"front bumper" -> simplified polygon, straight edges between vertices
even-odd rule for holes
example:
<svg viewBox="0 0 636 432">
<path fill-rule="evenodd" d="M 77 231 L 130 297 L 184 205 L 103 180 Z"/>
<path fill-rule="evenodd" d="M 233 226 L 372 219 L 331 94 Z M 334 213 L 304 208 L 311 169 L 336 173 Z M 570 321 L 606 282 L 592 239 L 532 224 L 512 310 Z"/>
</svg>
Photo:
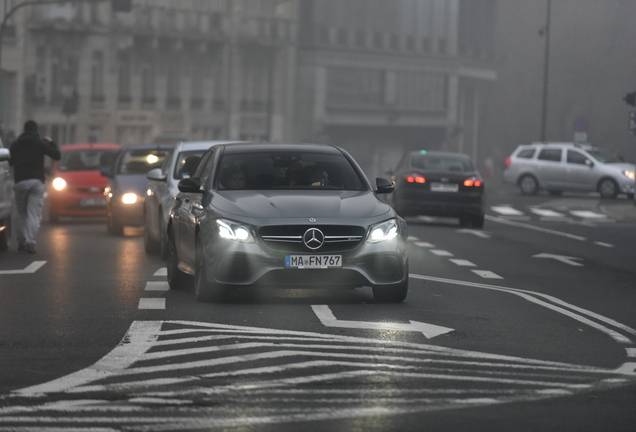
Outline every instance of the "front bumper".
<svg viewBox="0 0 636 432">
<path fill-rule="evenodd" d="M 408 247 L 405 234 L 385 242 L 370 244 L 363 239 L 355 249 L 344 251 L 329 251 L 329 255 L 342 255 L 342 267 L 321 269 L 295 269 L 285 267 L 285 256 L 291 254 L 298 256 L 298 252 L 286 252 L 272 249 L 258 239 L 256 243 L 247 244 L 218 238 L 213 238 L 205 242 L 206 268 L 209 282 L 234 286 L 259 286 L 275 288 L 338 288 L 368 286 L 386 286 L 401 284 L 408 276 Z M 303 255 L 312 255 L 310 252 Z"/>
<path fill-rule="evenodd" d="M 124 204 L 113 198 L 111 201 L 109 208 L 113 218 L 119 224 L 125 226 L 132 226 L 136 227 L 143 226 L 145 222 L 144 220 L 143 201 L 139 201 L 133 204 Z"/>
</svg>

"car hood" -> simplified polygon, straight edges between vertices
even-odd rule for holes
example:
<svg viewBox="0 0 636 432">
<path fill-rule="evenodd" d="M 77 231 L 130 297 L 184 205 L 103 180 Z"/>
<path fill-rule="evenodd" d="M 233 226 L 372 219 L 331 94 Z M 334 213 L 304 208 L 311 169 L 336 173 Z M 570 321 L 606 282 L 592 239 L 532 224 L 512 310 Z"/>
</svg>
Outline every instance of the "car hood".
<svg viewBox="0 0 636 432">
<path fill-rule="evenodd" d="M 145 195 L 148 188 L 149 181 L 145 175 L 130 174 L 128 175 L 119 175 L 110 181 L 113 192 L 120 193 L 136 192 L 139 195 Z"/>
<path fill-rule="evenodd" d="M 95 187 L 104 188 L 107 184 L 107 178 L 101 175 L 100 171 L 57 171 L 51 174 L 52 179 L 59 177 L 63 178 L 68 184 L 78 187 Z"/>
<path fill-rule="evenodd" d="M 609 164 L 604 164 L 607 166 L 613 167 L 618 169 L 622 171 L 624 170 L 628 170 L 633 171 L 635 170 L 636 165 L 628 163 L 613 163 Z"/>
<path fill-rule="evenodd" d="M 361 218 L 379 216 L 388 212 L 392 209 L 371 191 L 310 191 L 312 193 L 295 191 L 216 191 L 211 205 L 221 212 L 246 217 L 271 218 L 339 218 L 344 217 Z"/>
</svg>

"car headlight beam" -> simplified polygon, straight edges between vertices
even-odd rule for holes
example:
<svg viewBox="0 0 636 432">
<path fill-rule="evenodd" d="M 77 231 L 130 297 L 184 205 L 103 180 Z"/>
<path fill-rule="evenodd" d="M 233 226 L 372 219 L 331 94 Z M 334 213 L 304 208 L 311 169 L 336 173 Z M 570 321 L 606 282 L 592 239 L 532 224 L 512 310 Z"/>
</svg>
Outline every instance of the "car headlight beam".
<svg viewBox="0 0 636 432">
<path fill-rule="evenodd" d="M 370 228 L 369 233 L 367 237 L 367 243 L 377 243 L 391 240 L 398 236 L 399 232 L 397 221 L 395 219 L 391 219 L 391 220 L 375 225 Z"/>
<path fill-rule="evenodd" d="M 626 170 L 622 172 L 623 174 L 624 175 L 630 179 L 634 180 L 636 179 L 636 175 L 635 171 L 627 170 Z"/>
<path fill-rule="evenodd" d="M 219 236 L 222 238 L 236 241 L 246 243 L 254 243 L 255 241 L 254 237 L 249 226 L 223 219 L 217 219 L 216 222 L 219 232 Z"/>
<path fill-rule="evenodd" d="M 62 178 L 61 177 L 57 177 L 51 182 L 52 186 L 55 190 L 60 191 L 67 187 L 67 182 Z"/>
<path fill-rule="evenodd" d="M 138 195 L 134 193 L 125 193 L 122 197 L 121 199 L 123 204 L 135 204 L 139 199 Z"/>
</svg>

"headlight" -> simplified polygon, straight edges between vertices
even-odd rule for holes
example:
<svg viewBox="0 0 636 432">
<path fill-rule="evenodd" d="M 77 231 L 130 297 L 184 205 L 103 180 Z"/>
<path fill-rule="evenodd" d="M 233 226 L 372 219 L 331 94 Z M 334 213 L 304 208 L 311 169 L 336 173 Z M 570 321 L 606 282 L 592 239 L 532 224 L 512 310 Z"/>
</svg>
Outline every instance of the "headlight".
<svg viewBox="0 0 636 432">
<path fill-rule="evenodd" d="M 241 242 L 246 243 L 254 243 L 255 241 L 254 237 L 249 226 L 222 219 L 217 219 L 216 221 L 219 232 L 220 237 L 227 239 Z"/>
<path fill-rule="evenodd" d="M 138 201 L 139 197 L 134 193 L 126 193 L 122 196 L 122 200 L 121 198 L 123 204 L 134 204 Z"/>
<path fill-rule="evenodd" d="M 398 236 L 399 232 L 397 221 L 394 219 L 372 226 L 370 230 L 367 239 L 367 243 L 376 243 L 390 240 Z"/>
<path fill-rule="evenodd" d="M 633 171 L 626 170 L 622 172 L 625 176 L 633 180 L 636 179 L 636 176 L 634 171 Z"/>
<path fill-rule="evenodd" d="M 60 191 L 64 189 L 67 185 L 67 183 L 63 178 L 57 177 L 52 182 L 52 186 L 55 190 Z"/>
</svg>

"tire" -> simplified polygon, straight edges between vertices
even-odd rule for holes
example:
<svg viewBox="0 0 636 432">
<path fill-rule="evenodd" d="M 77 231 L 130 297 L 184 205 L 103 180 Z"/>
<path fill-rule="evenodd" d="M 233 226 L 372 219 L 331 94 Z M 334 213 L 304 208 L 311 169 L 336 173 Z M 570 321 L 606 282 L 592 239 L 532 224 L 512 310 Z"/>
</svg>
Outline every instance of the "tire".
<svg viewBox="0 0 636 432">
<path fill-rule="evenodd" d="M 163 260 L 167 260 L 168 254 L 168 248 L 169 248 L 167 235 L 163 218 L 161 215 L 159 218 L 159 255 Z"/>
<path fill-rule="evenodd" d="M 6 228 L 0 232 L 0 252 L 8 251 L 9 245 L 11 229 L 11 222 L 9 217 L 8 219 L 0 221 L 0 226 L 4 226 Z"/>
<path fill-rule="evenodd" d="M 406 269 L 406 278 L 402 283 L 395 285 L 383 285 L 373 286 L 372 290 L 375 301 L 381 303 L 396 303 L 403 302 L 407 296 L 408 290 L 409 275 L 408 274 L 408 263 Z"/>
<path fill-rule="evenodd" d="M 198 233 L 196 243 L 196 263 L 194 281 L 195 296 L 199 302 L 218 302 L 223 301 L 226 297 L 228 292 L 227 288 L 219 284 L 207 281 L 207 273 L 205 261 L 205 255 L 203 249 L 202 242 L 200 234 Z"/>
<path fill-rule="evenodd" d="M 629 200 L 633 200 L 634 199 L 634 195 L 633 193 L 630 193 L 626 194 L 626 195 Z"/>
<path fill-rule="evenodd" d="M 551 196 L 561 196 L 563 193 L 563 191 L 561 190 L 550 190 L 548 191 Z"/>
<path fill-rule="evenodd" d="M 482 213 L 482 215 L 476 215 L 472 217 L 471 224 L 473 228 L 481 229 L 484 225 L 485 217 Z"/>
<path fill-rule="evenodd" d="M 116 236 L 120 236 L 123 235 L 123 225 L 117 222 L 114 216 L 111 212 L 108 212 L 107 219 L 107 228 L 109 233 Z"/>
<path fill-rule="evenodd" d="M 459 218 L 459 223 L 460 227 L 466 227 L 470 226 L 471 222 L 471 217 L 468 215 L 461 215 Z"/>
<path fill-rule="evenodd" d="M 178 267 L 179 260 L 173 233 L 171 230 L 168 235 L 169 243 L 167 262 L 167 279 L 170 289 L 175 290 L 183 289 L 189 287 L 192 283 L 192 277 L 181 271 Z"/>
<path fill-rule="evenodd" d="M 619 190 L 617 183 L 613 179 L 609 178 L 604 178 L 599 181 L 597 188 L 600 194 L 602 199 L 615 199 L 618 194 Z"/>
<path fill-rule="evenodd" d="M 519 178 L 518 183 L 520 190 L 523 195 L 534 195 L 538 192 L 539 186 L 537 179 L 533 175 L 526 174 Z"/>
<path fill-rule="evenodd" d="M 145 223 L 143 236 L 144 242 L 144 248 L 146 253 L 154 255 L 160 253 L 160 244 L 158 240 L 152 236 L 150 232 L 148 220 L 145 218 Z"/>
</svg>

